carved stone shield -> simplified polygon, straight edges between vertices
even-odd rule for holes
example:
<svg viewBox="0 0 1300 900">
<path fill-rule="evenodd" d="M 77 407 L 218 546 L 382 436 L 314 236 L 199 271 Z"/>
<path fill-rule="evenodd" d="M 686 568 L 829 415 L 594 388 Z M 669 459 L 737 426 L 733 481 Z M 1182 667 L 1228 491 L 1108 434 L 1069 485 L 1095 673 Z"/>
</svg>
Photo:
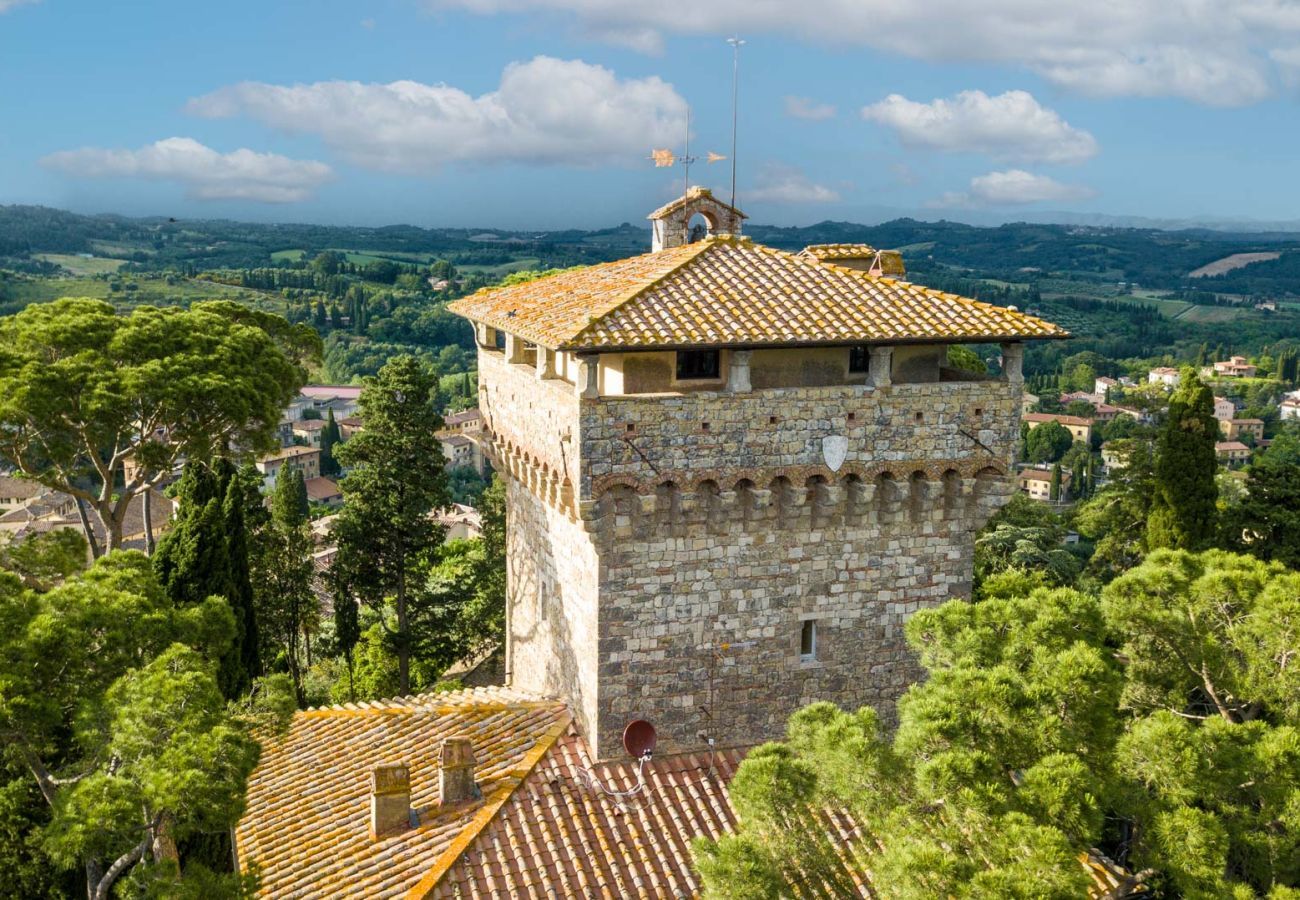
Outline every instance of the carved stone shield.
<svg viewBox="0 0 1300 900">
<path fill-rule="evenodd" d="M 837 472 L 845 462 L 848 448 L 848 437 L 841 435 L 832 435 L 822 438 L 823 457 L 826 464 L 832 472 Z"/>
</svg>

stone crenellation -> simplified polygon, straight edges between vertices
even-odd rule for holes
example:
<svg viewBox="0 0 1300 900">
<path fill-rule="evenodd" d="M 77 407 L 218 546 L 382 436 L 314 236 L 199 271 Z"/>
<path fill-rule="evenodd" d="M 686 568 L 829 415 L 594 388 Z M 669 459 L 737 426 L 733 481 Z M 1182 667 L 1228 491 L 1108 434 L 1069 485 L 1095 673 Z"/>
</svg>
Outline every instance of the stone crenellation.
<svg viewBox="0 0 1300 900">
<path fill-rule="evenodd" d="M 481 404 L 490 451 L 508 478 L 508 675 L 515 686 L 568 699 L 598 758 L 618 755 L 620 730 L 634 717 L 655 723 L 664 749 L 692 749 L 711 739 L 724 746 L 780 737 L 789 714 L 812 700 L 827 699 L 848 707 L 872 704 L 885 711 L 919 672 L 904 640 L 902 626 L 915 610 L 970 593 L 974 534 L 1011 495 L 1010 462 L 1019 420 L 1020 380 L 868 384 L 582 398 L 565 380 L 539 380 L 534 369 L 487 349 L 480 353 Z M 815 653 L 802 652 L 815 625 Z"/>
</svg>

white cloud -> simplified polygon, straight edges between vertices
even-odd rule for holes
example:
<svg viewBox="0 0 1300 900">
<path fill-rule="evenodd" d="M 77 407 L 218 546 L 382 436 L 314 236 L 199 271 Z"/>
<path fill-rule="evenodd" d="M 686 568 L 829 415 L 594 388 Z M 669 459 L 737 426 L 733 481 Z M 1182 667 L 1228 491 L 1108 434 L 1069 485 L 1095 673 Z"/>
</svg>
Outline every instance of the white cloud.
<svg viewBox="0 0 1300 900">
<path fill-rule="evenodd" d="M 743 192 L 743 198 L 747 201 L 792 204 L 813 204 L 838 202 L 841 198 L 839 193 L 833 189 L 813 182 L 803 173 L 795 168 L 774 164 L 766 164 L 760 168 L 754 186 Z"/>
<path fill-rule="evenodd" d="M 808 98 L 793 96 L 786 96 L 784 103 L 786 115 L 796 118 L 816 121 L 830 119 L 836 117 L 837 111 L 834 105 L 817 102 Z"/>
<path fill-rule="evenodd" d="M 984 153 L 1001 160 L 1056 163 L 1078 163 L 1095 155 L 1099 148 L 1091 133 L 1071 127 L 1056 111 L 1043 107 L 1029 92 L 1014 90 L 992 97 L 979 90 L 967 90 L 950 99 L 939 98 L 929 103 L 915 102 L 895 93 L 862 110 L 863 118 L 893 129 L 904 146 L 934 149 L 943 151 Z"/>
<path fill-rule="evenodd" d="M 38 3 L 42 0 L 0 0 L 0 15 L 19 6 Z"/>
<path fill-rule="evenodd" d="M 449 162 L 554 164 L 583 166 L 616 161 L 633 164 L 644 159 L 653 146 L 673 146 L 681 137 L 687 106 L 671 85 L 656 77 L 621 80 L 601 66 L 540 56 L 528 62 L 511 64 L 504 70 L 498 90 L 476 97 L 448 85 L 401 81 L 385 84 L 339 81 L 283 86 L 250 82 L 229 86 L 190 101 L 189 111 L 208 117 L 247 116 L 284 132 L 315 135 L 351 161 L 368 169 L 421 174 Z"/>
<path fill-rule="evenodd" d="M 89 148 L 58 152 L 44 157 L 41 162 L 45 167 L 74 176 L 94 178 L 133 177 L 180 183 L 186 187 L 190 196 L 201 199 L 236 199 L 275 203 L 300 201 L 309 198 L 318 187 L 332 178 L 332 170 L 325 163 L 242 149 L 223 154 L 190 138 L 171 137 L 136 150 Z"/>
<path fill-rule="evenodd" d="M 1020 205 L 1049 201 L 1070 201 L 1086 199 L 1096 195 L 1089 187 L 1061 183 L 1047 176 L 1032 173 L 1018 169 L 995 171 L 971 179 L 969 190 L 965 192 L 949 192 L 930 205 L 938 207 L 974 207 Z"/>
<path fill-rule="evenodd" d="M 1300 37 L 1300 8 L 1291 0 L 991 0 L 981 3 L 959 0 L 901 3 L 896 0 L 806 0 L 797 4 L 771 0 L 661 0 L 634 4 L 623 0 L 423 0 L 432 9 L 458 9 L 482 15 L 516 12 L 571 13 L 589 35 L 640 33 L 639 44 L 656 49 L 664 33 L 716 36 L 730 34 L 794 36 L 829 46 L 858 46 L 935 62 L 980 62 L 1023 66 L 1065 87 L 1096 95 L 1175 96 L 1215 105 L 1240 105 L 1258 101 L 1272 92 L 1276 72 L 1268 51 L 1294 45 Z"/>
</svg>

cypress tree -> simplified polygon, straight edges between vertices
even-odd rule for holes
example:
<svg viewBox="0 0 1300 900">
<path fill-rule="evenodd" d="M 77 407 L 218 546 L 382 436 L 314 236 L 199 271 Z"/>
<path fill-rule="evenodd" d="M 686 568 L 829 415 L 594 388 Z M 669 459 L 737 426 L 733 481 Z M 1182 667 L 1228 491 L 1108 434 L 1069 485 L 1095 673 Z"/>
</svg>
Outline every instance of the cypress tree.
<svg viewBox="0 0 1300 900">
<path fill-rule="evenodd" d="M 315 304 L 313 322 L 318 331 L 324 331 L 328 325 L 327 313 L 322 300 L 318 298 Z"/>
<path fill-rule="evenodd" d="M 235 615 L 237 628 L 238 667 L 224 665 L 219 675 L 228 696 L 237 696 L 246 692 L 253 680 L 262 674 L 259 630 L 253 589 L 250 576 L 256 545 L 254 537 L 264 525 L 267 517 L 260 490 L 262 477 L 251 464 L 237 470 L 229 461 L 223 459 L 219 465 L 224 475 L 226 490 L 223 501 L 223 515 L 227 540 L 227 555 L 230 567 L 230 585 L 227 598 Z"/>
<path fill-rule="evenodd" d="M 1159 437 L 1153 496 L 1147 530 L 1147 545 L 1152 550 L 1165 547 L 1196 551 L 1208 546 L 1214 534 L 1217 496 L 1215 443 L 1219 434 L 1218 424 L 1213 415 L 1213 394 L 1190 368 L 1183 368 L 1180 384 L 1171 397 L 1167 420 Z"/>
<path fill-rule="evenodd" d="M 301 469 L 291 468 L 279 475 L 271 500 L 271 516 L 273 521 L 285 528 L 298 527 L 309 519 L 310 506 Z"/>
<path fill-rule="evenodd" d="M 223 459 L 212 467 L 194 461 L 188 462 L 178 487 L 179 510 L 171 528 L 163 537 L 153 558 L 154 568 L 170 599 L 178 606 L 198 605 L 211 596 L 223 597 L 231 607 L 236 623 L 236 638 L 218 664 L 218 679 L 225 696 L 231 699 L 243 695 L 260 672 L 255 617 L 248 575 L 249 537 L 247 486 L 237 478 L 236 469 Z"/>
<path fill-rule="evenodd" d="M 334 447 L 341 442 L 341 432 L 335 419 L 333 410 L 331 407 L 327 413 L 327 420 L 321 434 L 321 474 L 327 477 L 334 477 L 339 474 L 340 468 L 334 456 Z"/>
<path fill-rule="evenodd" d="M 1057 503 L 1060 499 L 1062 476 L 1061 464 L 1057 463 L 1053 465 L 1050 487 L 1050 500 Z"/>
</svg>

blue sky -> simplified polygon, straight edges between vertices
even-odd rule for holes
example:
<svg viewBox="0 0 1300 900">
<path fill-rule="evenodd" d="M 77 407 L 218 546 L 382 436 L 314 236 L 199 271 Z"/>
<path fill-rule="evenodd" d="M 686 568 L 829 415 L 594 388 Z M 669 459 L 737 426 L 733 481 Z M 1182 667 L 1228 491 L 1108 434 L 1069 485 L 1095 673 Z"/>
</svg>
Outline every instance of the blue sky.
<svg viewBox="0 0 1300 900">
<path fill-rule="evenodd" d="M 1299 219 L 1300 5 L 1293 0 L 984 0 L 900 4 L 895 0 L 656 0 L 355 0 L 102 3 L 89 0 L 0 0 L 0 203 L 39 203 L 82 211 L 338 223 L 544 228 L 601 227 L 634 220 L 681 191 L 681 171 L 654 169 L 646 158 L 653 146 L 681 147 L 686 105 L 692 110 L 692 151 L 730 154 L 731 52 L 724 37 L 742 34 L 739 203 L 756 221 L 794 225 L 828 219 L 874 221 L 900 214 L 999 222 L 1067 211 L 1169 218 Z M 691 182 L 725 188 L 729 162 L 692 168 Z"/>
</svg>

